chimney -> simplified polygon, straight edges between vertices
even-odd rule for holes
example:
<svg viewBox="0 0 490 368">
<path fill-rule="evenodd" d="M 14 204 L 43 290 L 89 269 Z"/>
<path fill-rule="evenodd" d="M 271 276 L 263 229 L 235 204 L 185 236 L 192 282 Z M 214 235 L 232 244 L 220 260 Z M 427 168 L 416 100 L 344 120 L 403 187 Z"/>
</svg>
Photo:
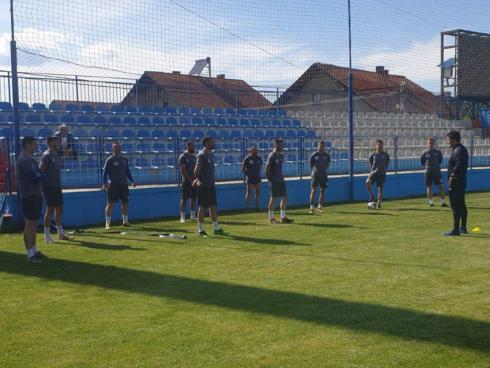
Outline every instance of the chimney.
<svg viewBox="0 0 490 368">
<path fill-rule="evenodd" d="M 376 69 L 376 73 L 381 74 L 387 75 L 389 72 L 388 70 L 383 67 L 385 66 L 376 66 L 375 71 Z"/>
<path fill-rule="evenodd" d="M 182 73 L 179 71 L 172 71 L 172 74 L 176 74 L 180 75 Z"/>
<path fill-rule="evenodd" d="M 225 74 L 219 74 L 215 77 L 218 79 L 225 79 Z"/>
</svg>

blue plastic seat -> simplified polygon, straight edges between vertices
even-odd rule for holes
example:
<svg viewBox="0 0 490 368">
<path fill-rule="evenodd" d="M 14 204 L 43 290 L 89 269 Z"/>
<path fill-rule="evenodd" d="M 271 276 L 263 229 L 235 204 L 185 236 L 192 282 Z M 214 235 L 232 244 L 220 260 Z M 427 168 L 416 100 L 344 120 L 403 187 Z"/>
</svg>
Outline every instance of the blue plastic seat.
<svg viewBox="0 0 490 368">
<path fill-rule="evenodd" d="M 292 121 L 288 119 L 284 119 L 282 122 L 282 126 L 285 127 L 290 127 L 292 126 L 291 122 Z"/>
<path fill-rule="evenodd" d="M 222 108 L 215 108 L 214 110 L 214 114 L 219 115 L 224 115 L 224 112 Z"/>
<path fill-rule="evenodd" d="M 100 112 L 109 112 L 110 110 L 108 105 L 102 104 L 98 104 L 97 106 L 96 104 L 95 111 Z"/>
<path fill-rule="evenodd" d="M 107 137 L 116 138 L 120 137 L 120 134 L 118 130 L 116 129 L 110 128 L 112 129 L 107 129 L 105 132 L 105 136 Z"/>
<path fill-rule="evenodd" d="M 298 130 L 297 132 L 297 136 L 300 137 L 304 137 L 306 136 L 306 132 L 303 130 Z"/>
<path fill-rule="evenodd" d="M 88 136 L 87 131 L 84 129 L 80 128 L 76 128 L 71 131 L 71 133 L 76 137 L 84 137 Z"/>
<path fill-rule="evenodd" d="M 32 106 L 32 110 L 38 112 L 42 112 L 46 111 L 46 107 L 45 104 L 41 103 L 33 103 Z"/>
<path fill-rule="evenodd" d="M 285 131 L 281 130 L 277 130 L 276 132 L 276 136 L 280 138 L 284 138 L 286 136 Z"/>
<path fill-rule="evenodd" d="M 220 126 L 227 126 L 228 124 L 228 120 L 224 118 L 220 117 L 217 119 L 216 120 L 216 124 Z"/>
<path fill-rule="evenodd" d="M 140 153 L 148 153 L 152 151 L 150 144 L 143 142 L 141 142 L 136 145 L 136 150 Z"/>
<path fill-rule="evenodd" d="M 0 123 L 7 123 L 7 118 L 4 114 L 0 114 Z"/>
<path fill-rule="evenodd" d="M 247 109 L 239 109 L 235 112 L 237 112 L 237 115 L 244 116 L 248 115 Z"/>
<path fill-rule="evenodd" d="M 43 137 L 48 138 L 46 137 L 51 137 L 53 133 L 51 129 L 47 128 L 42 128 L 38 130 L 37 135 L 39 137 Z"/>
<path fill-rule="evenodd" d="M 216 125 L 217 123 L 215 118 L 211 117 L 206 117 L 204 120 L 205 125 Z"/>
<path fill-rule="evenodd" d="M 25 119 L 26 122 L 29 123 L 40 123 L 41 121 L 40 115 L 38 114 L 28 114 Z"/>
<path fill-rule="evenodd" d="M 264 136 L 264 132 L 261 130 L 256 130 L 255 129 L 254 134 L 253 136 L 257 138 L 263 138 Z"/>
<path fill-rule="evenodd" d="M 103 136 L 103 131 L 101 129 L 95 128 L 90 130 L 90 136 L 95 137 L 99 137 Z"/>
<path fill-rule="evenodd" d="M 151 166 L 155 168 L 161 168 L 167 166 L 166 164 L 166 160 L 158 157 L 151 159 Z"/>
<path fill-rule="evenodd" d="M 90 112 L 94 112 L 94 107 L 92 105 L 88 104 L 82 104 L 80 107 L 80 111 L 87 113 Z"/>
<path fill-rule="evenodd" d="M 177 111 L 179 113 L 177 114 L 184 115 L 189 115 L 190 113 L 190 108 L 188 107 L 179 107 Z"/>
<path fill-rule="evenodd" d="M 157 116 L 152 119 L 152 123 L 155 125 L 163 125 L 165 122 L 164 118 Z"/>
<path fill-rule="evenodd" d="M 257 110 L 253 109 L 248 109 L 247 111 L 247 115 L 250 116 L 257 116 L 258 114 Z"/>
<path fill-rule="evenodd" d="M 313 130 L 308 130 L 306 136 L 308 138 L 316 138 L 316 132 Z"/>
<path fill-rule="evenodd" d="M 245 130 L 243 133 L 243 137 L 246 138 L 252 138 L 253 136 L 253 130 L 249 129 Z"/>
<path fill-rule="evenodd" d="M 164 131 L 159 129 L 156 129 L 151 131 L 151 136 L 154 138 L 161 138 L 165 137 L 165 135 Z"/>
<path fill-rule="evenodd" d="M 166 144 L 166 148 L 165 148 L 168 153 L 173 153 L 175 152 L 176 144 L 175 142 L 170 142 Z"/>
<path fill-rule="evenodd" d="M 234 116 L 237 115 L 237 111 L 235 109 L 227 108 L 225 111 L 226 115 L 230 115 Z"/>
<path fill-rule="evenodd" d="M 144 114 L 148 114 L 152 113 L 152 108 L 147 106 L 141 106 L 138 108 L 138 112 Z"/>
<path fill-rule="evenodd" d="M 134 164 L 135 168 L 145 168 L 149 167 L 149 163 L 147 159 L 143 157 L 138 157 L 137 159 L 136 157 Z"/>
<path fill-rule="evenodd" d="M 199 139 L 199 140 L 203 138 L 204 138 L 204 131 L 200 130 L 194 130 L 193 134 L 192 132 L 192 137 L 195 139 Z"/>
<path fill-rule="evenodd" d="M 0 102 L 0 111 L 11 111 L 12 109 L 12 105 L 8 102 Z"/>
<path fill-rule="evenodd" d="M 126 128 L 121 131 L 121 137 L 132 138 L 136 137 L 136 133 L 135 133 L 134 129 L 132 129 Z"/>
<path fill-rule="evenodd" d="M 14 128 L 9 127 L 5 127 L 0 129 L 0 136 L 3 137 L 12 138 L 14 134 L 13 129 Z"/>
<path fill-rule="evenodd" d="M 146 117 L 147 116 L 143 116 L 138 118 L 138 124 L 145 125 L 150 125 L 151 123 L 151 122 L 150 118 Z"/>
<path fill-rule="evenodd" d="M 187 139 L 192 137 L 192 134 L 190 130 L 181 130 L 179 136 L 183 139 Z"/>
<path fill-rule="evenodd" d="M 189 117 L 180 117 L 179 120 L 179 124 L 182 125 L 190 125 L 191 123 L 191 121 Z"/>
<path fill-rule="evenodd" d="M 201 109 L 202 114 L 205 115 L 213 115 L 214 113 L 212 109 L 210 108 L 205 108 Z"/>
<path fill-rule="evenodd" d="M 136 125 L 136 119 L 132 116 L 126 116 L 125 118 L 124 116 L 123 123 L 125 125 Z"/>
<path fill-rule="evenodd" d="M 153 107 L 151 110 L 152 113 L 155 114 L 163 114 L 164 112 L 164 108 L 162 107 Z"/>
<path fill-rule="evenodd" d="M 124 109 L 125 112 L 128 113 L 136 113 L 138 112 L 138 108 L 134 106 L 125 106 Z"/>
<path fill-rule="evenodd" d="M 75 120 L 74 115 L 69 114 L 65 114 L 61 116 L 60 121 L 60 122 L 68 124 L 73 124 Z"/>
<path fill-rule="evenodd" d="M 235 163 L 235 159 L 234 156 L 230 155 L 228 155 L 224 157 L 223 162 L 226 164 L 230 165 Z"/>
<path fill-rule="evenodd" d="M 242 136 L 242 134 L 240 130 L 232 130 L 230 134 L 230 137 L 233 138 L 241 138 Z"/>
<path fill-rule="evenodd" d="M 247 119 L 240 119 L 240 126 L 250 126 L 251 124 L 249 120 Z"/>
<path fill-rule="evenodd" d="M 273 119 L 272 122 L 272 126 L 277 127 L 278 127 L 282 126 L 281 121 L 277 119 Z"/>
<path fill-rule="evenodd" d="M 238 126 L 239 124 L 238 120 L 235 118 L 232 118 L 228 119 L 228 125 L 231 126 Z"/>
<path fill-rule="evenodd" d="M 124 152 L 128 153 L 132 153 L 134 150 L 134 145 L 132 143 L 126 142 L 121 144 L 121 150 Z"/>
<path fill-rule="evenodd" d="M 20 102 L 19 101 L 18 106 L 19 111 L 23 111 L 23 112 L 31 110 L 30 109 L 30 108 L 28 104 L 24 102 Z"/>
<path fill-rule="evenodd" d="M 208 130 L 206 133 L 206 136 L 213 137 L 213 138 L 217 138 L 218 136 L 217 132 L 216 131 L 211 129 L 212 130 Z"/>
<path fill-rule="evenodd" d="M 35 136 L 36 134 L 33 129 L 24 127 L 20 129 L 20 136 L 22 137 L 31 136 Z"/>
<path fill-rule="evenodd" d="M 76 112 L 80 111 L 78 104 L 70 103 L 69 103 L 65 105 L 65 109 L 64 110 L 68 112 Z"/>
<path fill-rule="evenodd" d="M 93 122 L 94 124 L 99 125 L 105 125 L 107 122 L 105 117 L 101 115 L 98 115 L 94 117 Z M 112 117 L 109 119 L 119 119 L 116 117 Z M 120 118 L 118 121 L 119 125 L 120 123 Z"/>
<path fill-rule="evenodd" d="M 155 142 L 157 143 L 153 143 L 152 148 L 152 152 L 156 154 L 162 153 L 166 152 L 167 148 L 166 145 L 167 147 L 166 143 L 162 142 Z"/>
<path fill-rule="evenodd" d="M 167 106 L 169 107 L 165 107 L 164 112 L 168 114 L 177 114 L 177 109 L 175 107 Z"/>
<path fill-rule="evenodd" d="M 296 132 L 292 130 L 288 130 L 286 133 L 286 137 L 291 138 L 292 138 L 296 137 Z"/>
<path fill-rule="evenodd" d="M 85 115 L 79 115 L 77 118 L 77 123 L 82 124 L 90 124 L 92 123 L 90 117 L 91 116 Z"/>
<path fill-rule="evenodd" d="M 220 130 L 218 133 L 218 137 L 221 139 L 229 139 L 230 137 L 230 133 L 226 130 Z"/>
<path fill-rule="evenodd" d="M 170 157 L 165 161 L 167 162 L 167 166 L 172 167 L 176 166 L 176 163 L 174 158 Z"/>
<path fill-rule="evenodd" d="M 49 123 L 59 123 L 59 121 L 57 115 L 53 114 L 45 114 L 44 117 L 44 122 Z"/>
<path fill-rule="evenodd" d="M 166 125 L 174 126 L 178 125 L 177 119 L 174 117 L 168 117 L 166 120 Z"/>
<path fill-rule="evenodd" d="M 261 126 L 261 121 L 259 119 L 255 118 L 253 119 L 251 119 L 250 122 L 251 126 L 252 126 L 256 127 Z"/>
<path fill-rule="evenodd" d="M 266 127 L 271 127 L 272 125 L 272 121 L 269 119 L 262 119 L 261 126 Z"/>
<path fill-rule="evenodd" d="M 302 126 L 300 121 L 298 120 L 293 120 L 292 122 L 292 126 L 295 127 L 300 127 Z"/>
<path fill-rule="evenodd" d="M 137 134 L 138 137 L 145 138 L 149 138 L 150 136 L 150 131 L 146 129 L 138 129 Z"/>
<path fill-rule="evenodd" d="M 270 130 L 266 130 L 264 135 L 265 135 L 266 138 L 274 138 L 276 135 L 274 131 Z"/>
<path fill-rule="evenodd" d="M 178 132 L 175 130 L 167 130 L 166 133 L 166 137 L 170 138 L 174 138 L 174 139 L 178 137 Z"/>
<path fill-rule="evenodd" d="M 63 106 L 59 104 L 55 103 L 51 103 L 49 106 L 49 110 L 57 112 L 62 111 L 64 110 Z"/>
<path fill-rule="evenodd" d="M 112 105 L 110 110 L 112 111 L 110 112 L 116 113 L 120 113 L 124 112 L 124 109 L 122 105 L 118 104 L 113 104 L 115 105 Z"/>
<path fill-rule="evenodd" d="M 203 125 L 204 123 L 203 119 L 200 117 L 193 117 L 192 120 L 192 125 Z"/>
<path fill-rule="evenodd" d="M 194 107 L 190 109 L 190 114 L 193 115 L 200 115 L 201 113 L 201 109 L 199 108 Z"/>
</svg>

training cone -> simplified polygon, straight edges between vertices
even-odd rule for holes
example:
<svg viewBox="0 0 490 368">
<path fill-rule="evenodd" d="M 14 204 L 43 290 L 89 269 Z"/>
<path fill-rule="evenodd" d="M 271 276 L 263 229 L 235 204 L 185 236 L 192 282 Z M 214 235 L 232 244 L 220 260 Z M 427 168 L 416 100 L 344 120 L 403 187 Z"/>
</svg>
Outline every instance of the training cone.
<svg viewBox="0 0 490 368">
<path fill-rule="evenodd" d="M 473 228 L 472 231 L 474 233 L 479 233 L 481 232 L 481 228 L 478 226 L 477 226 Z"/>
</svg>

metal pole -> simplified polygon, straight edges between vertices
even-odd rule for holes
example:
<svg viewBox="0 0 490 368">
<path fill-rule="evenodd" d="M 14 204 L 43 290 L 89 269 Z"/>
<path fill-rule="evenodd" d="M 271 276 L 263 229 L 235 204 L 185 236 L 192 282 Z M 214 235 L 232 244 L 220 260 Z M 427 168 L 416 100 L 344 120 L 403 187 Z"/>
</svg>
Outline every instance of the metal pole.
<svg viewBox="0 0 490 368">
<path fill-rule="evenodd" d="M 352 43 L 351 20 L 351 2 L 352 1 L 348 0 L 348 20 L 349 42 L 349 65 L 348 88 L 348 96 L 349 128 L 349 200 L 354 200 L 354 136 L 353 113 L 353 94 L 352 71 Z"/>
<path fill-rule="evenodd" d="M 78 77 L 76 74 L 75 79 L 76 97 L 76 101 L 79 102 L 79 86 Z"/>
<path fill-rule="evenodd" d="M 16 159 L 20 153 L 21 148 L 20 145 L 20 138 L 19 115 L 19 94 L 18 85 L 17 62 L 17 53 L 15 37 L 14 32 L 14 15 L 13 0 L 10 0 L 11 29 L 11 40 L 10 44 L 11 58 L 12 84 L 12 102 L 13 106 L 14 140 L 14 147 Z"/>
</svg>

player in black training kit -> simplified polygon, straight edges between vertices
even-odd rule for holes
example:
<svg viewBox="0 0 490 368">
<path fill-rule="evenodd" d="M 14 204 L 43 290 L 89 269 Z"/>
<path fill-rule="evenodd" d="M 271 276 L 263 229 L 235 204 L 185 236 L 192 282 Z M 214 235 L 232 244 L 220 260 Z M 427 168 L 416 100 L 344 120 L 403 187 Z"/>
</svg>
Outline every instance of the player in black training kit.
<svg viewBox="0 0 490 368">
<path fill-rule="evenodd" d="M 121 209 L 123 222 L 123 226 L 130 226 L 128 219 L 128 208 L 129 196 L 128 179 L 132 182 L 132 186 L 137 187 L 129 168 L 128 159 L 121 154 L 121 145 L 117 142 L 112 145 L 113 154 L 106 160 L 103 171 L 103 189 L 107 191 L 107 205 L 105 211 L 106 225 L 106 229 L 110 229 L 111 223 L 112 211 L 115 203 L 121 200 Z"/>
<path fill-rule="evenodd" d="M 369 196 L 369 201 L 374 203 L 374 196 L 372 192 L 372 184 L 376 184 L 378 190 L 377 203 L 377 208 L 381 208 L 381 204 L 383 195 L 383 189 L 385 181 L 390 158 L 388 154 L 383 149 L 384 144 L 382 140 L 378 139 L 376 142 L 376 152 L 371 155 L 369 159 L 369 163 L 370 173 L 366 181 L 366 188 L 368 192 Z"/>
<path fill-rule="evenodd" d="M 195 186 L 192 185 L 195 178 L 194 173 L 196 163 L 196 159 L 194 142 L 190 141 L 187 144 L 187 150 L 181 154 L 178 161 L 180 172 L 182 176 L 182 193 L 180 203 L 180 222 L 184 224 L 186 215 L 185 210 L 187 201 L 190 201 L 190 219 L 194 221 L 196 218 L 196 203 L 197 191 Z"/>
<path fill-rule="evenodd" d="M 249 208 L 250 197 L 253 189 L 255 193 L 255 210 L 259 211 L 260 192 L 261 182 L 261 170 L 263 162 L 261 157 L 258 155 L 258 151 L 255 146 L 250 149 L 250 152 L 248 156 L 246 156 L 242 163 L 241 169 L 247 178 L 247 184 L 245 198 L 245 204 L 247 211 Z"/>
<path fill-rule="evenodd" d="M 459 131 L 450 131 L 447 135 L 447 141 L 452 150 L 448 163 L 448 187 L 450 203 L 453 213 L 453 229 L 445 234 L 447 236 L 457 236 L 462 233 L 467 235 L 467 221 L 468 213 L 465 201 L 465 193 L 467 181 L 466 177 L 467 173 L 469 157 L 468 153 L 465 147 L 460 143 L 461 137 Z"/>
<path fill-rule="evenodd" d="M 325 145 L 324 141 L 318 141 L 317 151 L 313 153 L 310 157 L 311 181 L 310 204 L 310 213 L 313 214 L 314 212 L 314 203 L 316 192 L 318 187 L 320 187 L 320 191 L 318 205 L 318 211 L 321 212 L 323 211 L 324 194 L 326 189 L 328 185 L 328 179 L 327 170 L 331 162 L 331 158 L 329 154 L 325 150 Z"/>
<path fill-rule="evenodd" d="M 60 144 L 58 138 L 54 136 L 47 139 L 48 150 L 43 153 L 40 170 L 43 174 L 43 178 L 42 182 L 43 186 L 43 191 L 46 204 L 46 211 L 44 219 L 44 239 L 46 243 L 55 243 L 50 233 L 51 223 L 51 219 L 54 214 L 55 218 L 55 222 L 59 240 L 71 240 L 64 232 L 62 224 L 63 197 L 61 183 L 61 161 L 58 153 Z"/>
<path fill-rule="evenodd" d="M 425 170 L 424 180 L 426 188 L 427 195 L 429 202 L 430 207 L 434 207 L 433 197 L 433 193 L 432 186 L 434 185 L 438 186 L 440 195 L 440 202 L 442 207 L 447 207 L 444 196 L 444 186 L 442 182 L 441 165 L 443 160 L 443 156 L 442 152 L 434 147 L 434 138 L 429 138 L 427 143 L 429 148 L 423 152 L 421 158 L 421 163 Z"/>
</svg>

